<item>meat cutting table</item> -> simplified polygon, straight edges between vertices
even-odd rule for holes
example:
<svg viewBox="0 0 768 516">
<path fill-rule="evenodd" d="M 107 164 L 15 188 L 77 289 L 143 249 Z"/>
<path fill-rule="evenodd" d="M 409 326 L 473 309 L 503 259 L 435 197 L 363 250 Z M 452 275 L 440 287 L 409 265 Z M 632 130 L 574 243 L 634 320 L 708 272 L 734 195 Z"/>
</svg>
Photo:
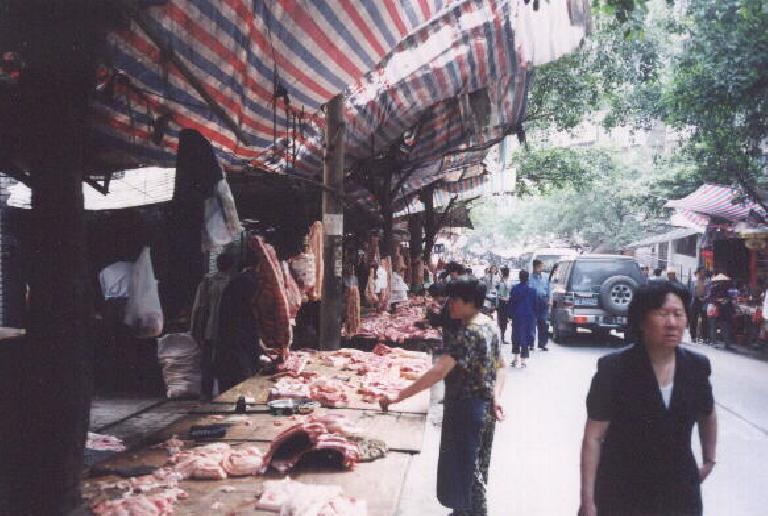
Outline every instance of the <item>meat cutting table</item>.
<svg viewBox="0 0 768 516">
<path fill-rule="evenodd" d="M 430 398 L 429 391 L 425 392 L 391 408 L 391 412 L 384 414 L 375 405 L 353 397 L 348 407 L 341 409 L 319 409 L 320 412 L 342 413 L 355 423 L 366 437 L 382 439 L 390 449 L 385 457 L 374 461 L 356 464 L 352 471 L 343 471 L 300 464 L 287 474 L 292 479 L 307 483 L 340 485 L 345 494 L 366 500 L 370 516 L 396 514 L 404 479 L 414 455 L 421 450 Z M 247 380 L 221 395 L 212 403 L 193 406 L 176 421 L 143 442 L 144 446 L 114 456 L 100 465 L 108 468 L 135 467 L 141 465 L 161 467 L 168 458 L 165 450 L 151 446 L 174 435 L 184 438 L 193 425 L 221 424 L 227 428 L 227 435 L 220 440 L 236 447 L 241 444 L 255 446 L 266 452 L 273 437 L 296 422 L 289 416 L 273 416 L 264 410 L 269 390 L 273 383 L 269 377 L 257 376 Z M 266 475 L 213 481 L 185 480 L 178 485 L 188 493 L 188 499 L 178 501 L 174 507 L 174 514 L 188 515 L 211 514 L 275 514 L 255 509 L 258 495 L 262 492 L 264 480 L 282 478 L 286 476 L 271 470 Z M 94 493 L 96 489 L 95 480 L 116 480 L 116 477 L 89 478 L 87 474 L 82 486 L 85 494 Z M 235 402 L 240 395 L 251 398 L 246 414 L 234 414 Z M 321 364 L 311 362 L 306 369 L 324 375 L 340 372 Z"/>
</svg>

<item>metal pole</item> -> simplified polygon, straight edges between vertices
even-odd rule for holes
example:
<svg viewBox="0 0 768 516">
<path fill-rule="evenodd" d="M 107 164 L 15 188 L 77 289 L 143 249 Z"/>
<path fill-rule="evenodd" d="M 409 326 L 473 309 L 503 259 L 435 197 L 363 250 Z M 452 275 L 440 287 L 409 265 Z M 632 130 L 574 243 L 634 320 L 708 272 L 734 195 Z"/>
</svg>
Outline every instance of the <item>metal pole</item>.
<svg viewBox="0 0 768 516">
<path fill-rule="evenodd" d="M 336 95 L 326 106 L 326 132 L 323 177 L 324 189 L 322 195 L 322 206 L 324 237 L 324 278 L 320 314 L 320 348 L 324 350 L 334 350 L 340 348 L 343 305 L 342 264 L 343 204 L 340 196 L 331 192 L 343 192 L 343 163 L 345 143 L 345 126 L 343 120 L 343 95 Z"/>
</svg>

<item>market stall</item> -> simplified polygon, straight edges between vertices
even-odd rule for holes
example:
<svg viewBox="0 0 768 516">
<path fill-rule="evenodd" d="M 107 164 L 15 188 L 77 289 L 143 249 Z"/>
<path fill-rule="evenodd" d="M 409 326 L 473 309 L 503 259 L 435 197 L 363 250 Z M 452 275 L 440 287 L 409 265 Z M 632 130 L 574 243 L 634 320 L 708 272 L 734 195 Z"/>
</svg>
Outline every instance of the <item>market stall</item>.
<svg viewBox="0 0 768 516">
<path fill-rule="evenodd" d="M 117 514 L 109 511 L 132 504 L 149 503 L 173 508 L 175 514 L 206 514 L 214 511 L 272 513 L 315 498 L 316 510 L 330 494 L 322 486 L 334 486 L 332 499 L 351 509 L 337 514 L 393 514 L 397 507 L 401 486 L 413 453 L 420 453 L 429 402 L 429 392 L 392 407 L 389 413 L 380 413 L 375 398 L 394 389 L 432 365 L 428 354 L 380 346 L 375 353 L 349 349 L 332 352 L 293 352 L 282 369 L 271 376 L 255 376 L 218 397 L 213 403 L 192 408 L 188 414 L 153 436 L 144 447 L 117 455 L 102 464 L 83 483 L 83 491 L 93 511 L 98 514 Z M 303 403 L 312 399 L 311 414 L 277 414 L 276 400 Z M 270 505 L 271 498 L 287 488 L 294 496 Z M 284 480 L 289 477 L 301 486 Z"/>
<path fill-rule="evenodd" d="M 707 314 L 710 338 L 714 340 L 720 339 L 728 346 L 733 343 L 749 345 L 758 343 L 763 323 L 762 308 L 762 299 L 768 280 L 768 228 L 764 209 L 739 190 L 725 185 L 705 184 L 686 197 L 668 202 L 666 206 L 676 209 L 675 219 L 689 226 L 706 228 L 700 244 L 701 265 L 712 274 L 712 286 L 709 296 Z"/>
</svg>

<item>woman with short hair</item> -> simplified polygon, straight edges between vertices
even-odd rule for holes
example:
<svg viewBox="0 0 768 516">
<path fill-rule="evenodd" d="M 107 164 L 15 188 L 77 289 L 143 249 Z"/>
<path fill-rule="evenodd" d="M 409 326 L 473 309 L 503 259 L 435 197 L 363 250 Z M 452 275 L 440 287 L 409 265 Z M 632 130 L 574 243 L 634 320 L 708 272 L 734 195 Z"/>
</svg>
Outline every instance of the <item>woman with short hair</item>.
<svg viewBox="0 0 768 516">
<path fill-rule="evenodd" d="M 678 283 L 661 280 L 638 287 L 630 304 L 628 337 L 635 343 L 632 347 L 600 358 L 587 399 L 588 420 L 585 427 L 581 455 L 581 516 L 650 516 L 655 515 L 697 516 L 703 513 L 700 486 L 715 466 L 717 425 L 710 379 L 710 361 L 704 356 L 680 347 L 687 321 L 688 291 Z M 698 467 L 691 449 L 691 435 L 694 424 L 698 424 L 704 463 Z"/>
<path fill-rule="evenodd" d="M 447 339 L 447 350 L 423 376 L 391 398 L 381 398 L 380 403 L 383 410 L 445 379 L 444 411 L 438 468 L 437 495 L 441 504 L 452 509 L 454 515 L 482 516 L 487 514 L 486 493 L 495 421 L 503 419 L 503 410 L 500 401 L 503 379 L 500 373 L 505 365 L 500 353 L 499 332 L 493 320 L 480 312 L 486 295 L 486 287 L 477 280 L 457 279 L 447 285 L 450 317 L 461 322 L 456 334 Z"/>
</svg>

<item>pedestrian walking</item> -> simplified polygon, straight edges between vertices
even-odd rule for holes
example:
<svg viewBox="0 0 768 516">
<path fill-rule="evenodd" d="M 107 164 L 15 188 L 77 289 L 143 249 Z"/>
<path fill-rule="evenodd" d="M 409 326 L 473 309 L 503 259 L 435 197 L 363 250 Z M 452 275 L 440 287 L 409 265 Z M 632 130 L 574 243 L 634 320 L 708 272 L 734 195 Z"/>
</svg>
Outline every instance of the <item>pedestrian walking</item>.
<svg viewBox="0 0 768 516">
<path fill-rule="evenodd" d="M 508 316 L 507 309 L 510 291 L 512 287 L 512 284 L 509 277 L 511 272 L 507 266 L 503 266 L 500 270 L 500 280 L 497 286 L 498 305 L 497 320 L 500 332 L 501 342 L 506 344 L 505 336 L 508 325 Z"/>
<path fill-rule="evenodd" d="M 201 351 L 200 359 L 201 375 L 201 398 L 211 400 L 213 396 L 214 378 L 213 364 L 214 350 L 219 337 L 219 316 L 221 300 L 225 289 L 232 278 L 232 272 L 236 262 L 232 255 L 224 253 L 217 257 L 217 272 L 206 275 L 198 286 L 193 306 L 191 320 L 191 333 Z"/>
<path fill-rule="evenodd" d="M 511 288 L 507 308 L 507 313 L 512 322 L 512 339 L 513 367 L 526 367 L 530 349 L 533 345 L 536 325 L 536 314 L 537 292 L 529 286 L 529 272 L 522 269 L 519 274 L 520 283 Z"/>
<path fill-rule="evenodd" d="M 430 370 L 395 396 L 380 398 L 380 406 L 385 412 L 390 405 L 404 400 L 445 378 L 444 410 L 438 467 L 437 496 L 441 504 L 452 509 L 454 515 L 487 516 L 486 493 L 495 423 L 503 419 L 504 413 L 500 401 L 503 384 L 503 360 L 501 356 L 498 331 L 493 320 L 481 312 L 486 293 L 485 285 L 477 280 L 460 279 L 448 285 L 451 317 L 460 321 L 459 332 L 449 341 L 446 354 L 442 355 Z"/>
<path fill-rule="evenodd" d="M 707 343 L 709 339 L 709 333 L 706 313 L 707 301 L 711 293 L 711 282 L 704 267 L 699 267 L 695 273 L 696 278 L 692 283 L 692 297 L 690 313 L 690 320 L 689 329 L 692 341 L 695 342 L 700 338 Z M 701 326 L 701 332 L 699 332 L 699 323 Z"/>
<path fill-rule="evenodd" d="M 581 499 L 580 516 L 631 515 L 653 515 L 700 516 L 703 512 L 700 485 L 710 474 L 716 462 L 716 417 L 710 380 L 711 366 L 707 357 L 680 347 L 687 321 L 688 291 L 676 283 L 660 280 L 641 286 L 635 292 L 628 311 L 629 325 L 628 336 L 635 344 L 630 348 L 601 358 L 587 398 L 588 419 L 584 431 L 581 455 Z M 698 467 L 691 449 L 691 435 L 694 424 L 698 424 L 704 463 Z"/>
<path fill-rule="evenodd" d="M 487 269 L 482 281 L 486 288 L 486 301 L 484 305 L 485 312 L 491 316 L 498 307 L 498 294 L 497 287 L 501 279 L 501 277 L 495 264 L 493 265 Z"/>
<path fill-rule="evenodd" d="M 541 260 L 537 259 L 533 261 L 533 273 L 530 278 L 530 286 L 537 292 L 536 315 L 536 328 L 538 347 L 541 351 L 548 351 L 549 327 L 549 278 L 543 274 L 544 265 Z"/>
</svg>

